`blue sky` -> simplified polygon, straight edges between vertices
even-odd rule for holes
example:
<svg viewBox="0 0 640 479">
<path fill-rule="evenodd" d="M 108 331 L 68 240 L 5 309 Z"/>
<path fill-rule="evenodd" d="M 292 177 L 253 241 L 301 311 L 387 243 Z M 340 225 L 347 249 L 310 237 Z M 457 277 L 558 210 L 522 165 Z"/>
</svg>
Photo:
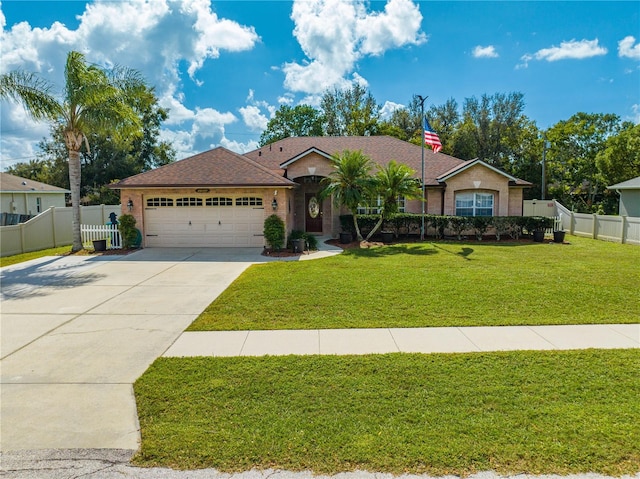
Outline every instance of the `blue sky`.
<svg viewBox="0 0 640 479">
<path fill-rule="evenodd" d="M 119 64 L 139 70 L 156 89 L 162 105 L 170 109 L 169 119 L 163 127 L 162 137 L 172 142 L 180 158 L 221 145 L 239 152 L 254 149 L 268 120 L 281 105 L 307 103 L 318 106 L 323 90 L 359 82 L 367 87 L 387 113 L 409 102 L 413 94 L 429 95 L 428 104 L 440 104 L 453 97 L 461 105 L 466 97 L 518 91 L 525 95 L 525 113 L 543 129 L 578 112 L 615 113 L 624 119 L 640 123 L 640 2 L 557 2 L 411 1 L 308 0 L 294 1 L 125 0 L 104 2 L 3 0 L 0 4 L 2 31 L 0 73 L 19 68 L 38 72 L 59 86 L 66 54 L 70 50 L 82 51 L 89 61 L 104 65 Z M 37 141 L 49 133 L 46 125 L 34 124 L 18 106 L 2 102 L 0 168 L 35 158 Z"/>
</svg>

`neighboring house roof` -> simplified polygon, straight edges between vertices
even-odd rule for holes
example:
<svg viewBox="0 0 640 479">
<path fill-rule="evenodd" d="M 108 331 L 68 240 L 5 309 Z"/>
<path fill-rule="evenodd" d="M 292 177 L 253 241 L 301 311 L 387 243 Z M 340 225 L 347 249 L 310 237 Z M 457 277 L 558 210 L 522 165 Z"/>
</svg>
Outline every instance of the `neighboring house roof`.
<svg viewBox="0 0 640 479">
<path fill-rule="evenodd" d="M 295 186 L 292 181 L 244 156 L 235 153 L 222 147 L 213 149 L 161 167 L 153 170 L 124 179 L 117 183 L 110 185 L 111 188 L 118 189 L 149 187 L 159 188 L 168 187 L 192 187 L 209 186 L 214 187 L 251 186 Z"/>
<path fill-rule="evenodd" d="M 438 181 L 443 182 L 456 175 L 476 165 L 481 165 L 509 179 L 514 185 L 521 186 L 531 186 L 532 183 L 517 178 L 476 158 L 465 162 L 444 173 L 437 178 Z"/>
<path fill-rule="evenodd" d="M 390 136 L 327 136 L 323 137 L 291 137 L 280 140 L 244 154 L 244 155 L 272 170 L 282 172 L 282 167 L 289 165 L 312 151 L 327 155 L 339 154 L 346 150 L 360 150 L 377 164 L 385 166 L 392 160 L 405 164 L 414 170 L 418 179 L 421 175 L 422 161 L 422 149 L 420 145 L 416 145 Z M 425 185 L 438 186 L 437 177 L 444 172 L 462 164 L 463 160 L 441 153 L 435 153 L 426 147 L 424 151 L 425 175 Z"/>
<path fill-rule="evenodd" d="M 640 189 L 640 176 L 614 185 L 608 187 L 607 189 L 613 190 L 636 189 Z"/>
<path fill-rule="evenodd" d="M 54 186 L 44 183 L 20 177 L 6 173 L 0 171 L 0 192 L 5 193 L 70 193 L 70 190 Z"/>
</svg>

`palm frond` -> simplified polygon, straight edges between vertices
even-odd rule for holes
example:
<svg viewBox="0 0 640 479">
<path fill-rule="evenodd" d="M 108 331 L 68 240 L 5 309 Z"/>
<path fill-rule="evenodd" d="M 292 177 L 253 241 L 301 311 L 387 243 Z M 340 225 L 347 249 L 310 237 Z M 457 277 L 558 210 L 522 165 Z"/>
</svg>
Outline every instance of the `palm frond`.
<svg viewBox="0 0 640 479">
<path fill-rule="evenodd" d="M 0 99 L 9 99 L 23 104 L 28 113 L 36 120 L 56 120 L 62 116 L 62 104 L 50 93 L 52 86 L 48 81 L 33 73 L 17 70 L 0 75 Z"/>
</svg>

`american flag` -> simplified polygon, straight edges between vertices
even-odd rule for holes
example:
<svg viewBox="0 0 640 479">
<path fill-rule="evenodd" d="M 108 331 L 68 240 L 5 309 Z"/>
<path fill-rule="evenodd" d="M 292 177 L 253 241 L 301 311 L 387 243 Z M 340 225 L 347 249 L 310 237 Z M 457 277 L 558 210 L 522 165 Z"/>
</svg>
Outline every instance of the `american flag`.
<svg viewBox="0 0 640 479">
<path fill-rule="evenodd" d="M 438 136 L 432 128 L 429 123 L 425 115 L 424 120 L 424 139 L 425 143 L 431 146 L 434 153 L 438 152 L 442 149 L 442 145 Z"/>
</svg>

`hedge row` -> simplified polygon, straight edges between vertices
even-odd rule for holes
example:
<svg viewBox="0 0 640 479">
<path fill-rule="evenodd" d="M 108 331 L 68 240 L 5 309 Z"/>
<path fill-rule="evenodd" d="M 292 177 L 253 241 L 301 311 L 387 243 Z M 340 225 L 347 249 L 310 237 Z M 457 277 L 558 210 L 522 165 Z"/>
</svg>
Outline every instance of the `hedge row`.
<svg viewBox="0 0 640 479">
<path fill-rule="evenodd" d="M 460 240 L 465 232 L 473 232 L 479 241 L 492 228 L 497 240 L 507 234 L 513 239 L 517 239 L 524 233 L 530 234 L 534 231 L 551 229 L 554 225 L 554 218 L 542 217 L 516 216 L 495 216 L 491 217 L 479 216 L 474 217 L 454 216 L 424 215 L 425 228 L 434 228 L 438 239 L 443 239 L 448 232 Z M 396 237 L 420 234 L 422 214 L 400 213 L 392 216 L 384 222 L 381 231 L 393 232 Z M 372 229 L 379 219 L 379 215 L 357 215 L 358 224 L 364 237 Z M 340 215 L 341 228 L 345 232 L 349 232 L 355 236 L 355 229 L 352 215 Z"/>
</svg>

